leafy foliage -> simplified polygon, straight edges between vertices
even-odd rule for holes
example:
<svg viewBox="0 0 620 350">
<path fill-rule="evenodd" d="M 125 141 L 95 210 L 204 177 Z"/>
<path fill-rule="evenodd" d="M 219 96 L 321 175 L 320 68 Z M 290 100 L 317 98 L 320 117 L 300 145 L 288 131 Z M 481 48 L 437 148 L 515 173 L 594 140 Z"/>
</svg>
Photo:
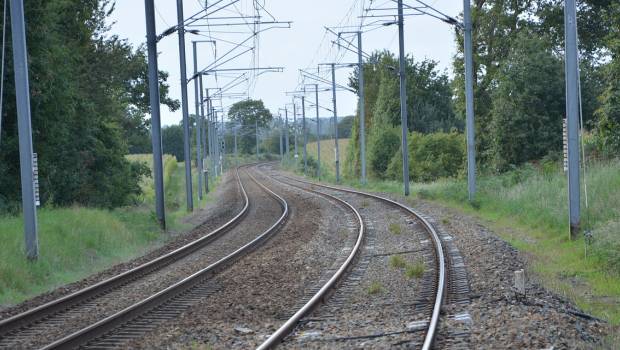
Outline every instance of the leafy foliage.
<svg viewBox="0 0 620 350">
<path fill-rule="evenodd" d="M 426 133 L 439 131 L 462 130 L 464 124 L 457 117 L 453 110 L 451 83 L 446 73 L 437 70 L 437 62 L 428 59 L 418 62 L 414 61 L 412 57 L 406 57 L 408 112 L 408 130 Z M 399 81 L 397 74 L 398 61 L 391 52 L 384 51 L 373 53 L 364 66 L 365 90 L 366 125 L 368 135 L 373 127 L 400 126 L 400 114 Z M 354 147 L 350 147 L 346 156 L 345 167 L 345 175 L 354 176 L 359 173 L 359 118 L 355 118 L 351 134 Z M 353 88 L 358 90 L 357 71 L 351 76 L 349 84 Z M 372 147 L 369 139 L 369 148 Z"/>
<path fill-rule="evenodd" d="M 175 156 L 177 161 L 180 162 L 184 161 L 185 157 L 184 154 L 183 133 L 183 129 L 182 125 L 171 125 L 162 128 L 162 141 L 163 153 L 173 155 Z"/>
<path fill-rule="evenodd" d="M 464 169 L 466 162 L 465 142 L 464 135 L 456 132 L 450 133 L 434 133 L 430 134 L 412 133 L 409 137 L 409 171 L 411 179 L 418 182 L 427 182 L 436 180 L 442 178 L 457 177 Z M 391 158 L 386 174 L 388 178 L 398 180 L 402 179 L 402 154 L 400 150 Z"/>
<path fill-rule="evenodd" d="M 601 149 L 606 155 L 617 156 L 620 154 L 620 4 L 616 3 L 609 9 L 608 20 L 613 23 L 610 30 L 605 37 L 607 45 L 612 55 L 612 61 L 605 66 L 605 87 L 603 92 L 600 96 L 600 108 L 594 113 L 598 118 L 596 129 Z"/>
<path fill-rule="evenodd" d="M 264 105 L 262 100 L 255 100 L 247 99 L 233 104 L 229 110 L 228 115 L 231 121 L 241 126 L 241 130 L 238 142 L 238 148 L 239 152 L 247 154 L 255 153 L 256 144 L 255 129 L 256 127 L 261 128 L 265 127 L 272 121 L 273 117 L 271 113 Z"/>
<path fill-rule="evenodd" d="M 338 133 L 340 138 L 350 138 L 351 136 L 352 127 L 354 122 L 355 117 L 353 116 L 348 116 L 338 120 Z"/>
<path fill-rule="evenodd" d="M 562 119 L 565 114 L 565 98 L 562 63 L 546 45 L 544 39 L 539 39 L 524 32 L 514 41 L 506 59 L 496 75 L 496 86 L 492 94 L 493 101 L 490 113 L 491 121 L 489 128 L 492 134 L 490 149 L 494 169 L 505 170 L 528 161 L 540 159 L 551 151 L 561 151 L 562 143 Z"/>
<path fill-rule="evenodd" d="M 562 63 L 564 46 L 564 1 L 558 0 L 479 0 L 472 5 L 474 65 L 474 98 L 476 138 L 476 146 L 479 155 L 477 160 L 485 168 L 491 167 L 504 171 L 508 165 L 539 158 L 546 153 L 542 151 L 547 147 L 547 152 L 557 149 L 557 134 L 558 130 L 555 122 L 551 142 L 545 138 L 553 130 L 526 125 L 507 125 L 518 131 L 519 137 L 501 141 L 507 145 L 507 149 L 498 150 L 498 143 L 507 132 L 507 128 L 498 128 L 506 119 L 510 103 L 519 109 L 512 115 L 521 118 L 522 112 L 528 115 L 521 121 L 532 120 L 539 117 L 543 121 L 565 115 L 554 101 L 547 105 L 542 90 L 557 91 L 563 86 L 563 77 L 536 62 L 536 57 L 542 57 L 557 70 L 558 65 L 563 73 Z M 613 42 L 619 38 L 617 21 L 620 17 L 617 2 L 612 0 L 585 0 L 578 3 L 578 22 L 581 63 L 581 106 L 586 127 L 597 127 L 602 112 L 594 113 L 602 107 L 598 97 L 602 94 L 604 89 L 614 78 L 606 79 L 608 66 L 619 59 L 613 53 Z M 465 114 L 463 52 L 463 31 L 456 31 L 458 53 L 454 61 L 455 78 L 453 83 L 455 91 L 455 110 L 462 119 Z M 509 83 L 507 75 L 520 73 L 533 78 L 539 78 L 530 69 L 542 69 L 541 74 L 554 80 L 536 79 L 526 84 L 527 80 L 521 76 L 515 84 Z M 529 141 L 527 150 L 522 150 L 518 156 L 504 158 L 510 148 L 518 149 L 525 138 Z M 527 95 L 539 100 L 537 106 L 528 106 Z M 518 63 L 528 64 L 530 71 L 513 66 Z M 519 94 L 514 100 L 508 90 Z M 503 101 L 499 102 L 494 98 L 504 95 Z M 516 50 L 520 50 L 520 54 L 529 57 L 519 57 Z"/>
<path fill-rule="evenodd" d="M 373 128 L 372 132 L 369 139 L 368 158 L 368 166 L 371 175 L 377 178 L 384 178 L 391 158 L 396 152 L 399 149 L 401 140 L 398 128 L 384 127 L 382 128 Z"/>
<path fill-rule="evenodd" d="M 144 116 L 148 111 L 148 102 L 145 55 L 142 48 L 134 49 L 125 41 L 113 36 L 106 36 L 105 18 L 113 11 L 113 2 L 106 0 L 33 0 L 25 2 L 29 60 L 33 138 L 34 148 L 39 157 L 39 176 L 42 202 L 57 205 L 70 205 L 76 203 L 105 207 L 114 207 L 131 203 L 133 198 L 140 193 L 139 180 L 149 170 L 142 166 L 130 164 L 124 157 L 132 144 L 142 151 L 148 146 L 143 137 L 148 134 Z M 19 202 L 19 164 L 16 111 L 13 79 L 7 79 L 0 156 L 0 193 L 6 203 Z M 175 108 L 178 103 L 167 98 L 166 74 L 161 74 L 162 101 Z M 12 45 L 8 40 L 6 76 L 13 77 Z"/>
</svg>

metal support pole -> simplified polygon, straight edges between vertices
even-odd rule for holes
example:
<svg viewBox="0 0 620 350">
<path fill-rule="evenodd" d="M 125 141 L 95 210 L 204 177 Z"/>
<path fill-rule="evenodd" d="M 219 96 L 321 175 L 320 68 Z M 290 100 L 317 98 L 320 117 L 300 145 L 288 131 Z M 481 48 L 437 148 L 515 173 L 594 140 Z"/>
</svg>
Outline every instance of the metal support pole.
<svg viewBox="0 0 620 350">
<path fill-rule="evenodd" d="M 279 145 L 281 163 L 283 160 L 283 129 L 282 131 L 283 125 L 281 115 L 279 115 L 279 126 L 280 124 L 279 131 Z"/>
<path fill-rule="evenodd" d="M 153 153 L 153 164 L 154 180 L 156 203 L 156 215 L 161 228 L 165 229 L 166 225 L 165 218 L 164 186 L 163 181 L 162 139 L 161 134 L 160 107 L 160 96 L 158 80 L 157 46 L 156 35 L 156 28 L 154 14 L 154 0 L 145 0 L 146 23 L 148 58 L 149 82 L 149 93 L 151 112 L 151 130 Z"/>
<path fill-rule="evenodd" d="M 474 112 L 473 70 L 474 72 L 473 61 L 472 34 L 472 28 L 470 0 L 463 0 L 464 4 L 464 10 L 463 14 L 464 20 L 464 46 L 465 68 L 466 125 L 467 139 L 468 190 L 468 193 L 470 202 L 474 199 L 476 191 L 476 171 L 475 148 L 475 135 Z"/>
<path fill-rule="evenodd" d="M 207 115 L 208 113 L 208 122 L 210 127 L 210 131 L 209 140 L 211 152 L 211 162 L 213 178 L 215 180 L 217 177 L 217 165 L 216 161 L 217 153 L 215 139 L 215 127 L 213 123 L 213 113 L 212 100 L 208 97 L 208 104 L 207 106 L 208 110 Z M 208 95 L 208 88 L 207 90 L 207 97 Z"/>
<path fill-rule="evenodd" d="M 205 89 L 206 97 L 206 120 L 208 131 L 208 136 L 209 158 L 209 164 L 214 181 L 217 175 L 215 169 L 215 152 L 213 140 L 213 129 L 211 111 L 212 111 L 211 106 L 211 101 L 209 93 L 209 88 Z"/>
<path fill-rule="evenodd" d="M 315 86 L 315 105 L 316 111 L 317 133 L 317 177 L 320 182 L 321 176 L 321 161 L 320 144 L 321 140 L 320 129 L 319 103 L 318 88 L 318 84 L 314 84 Z"/>
<path fill-rule="evenodd" d="M 255 123 L 255 129 L 256 147 L 256 152 L 257 160 L 259 160 L 259 146 L 258 129 L 258 121 L 256 118 Z"/>
<path fill-rule="evenodd" d="M 293 124 L 294 144 L 294 158 L 298 158 L 298 147 L 297 136 L 298 132 L 297 125 L 297 118 L 296 120 L 297 115 L 297 111 L 295 102 L 295 98 L 293 96 Z"/>
<path fill-rule="evenodd" d="M 214 113 L 213 102 L 211 99 L 209 105 L 209 110 L 211 129 L 211 142 L 213 149 L 213 160 L 212 158 L 213 173 L 216 179 L 218 175 L 217 164 L 218 153 L 216 145 L 217 144 L 216 139 L 216 126 L 213 120 L 214 120 Z"/>
<path fill-rule="evenodd" d="M 182 100 L 182 109 L 184 129 L 184 150 L 186 190 L 187 210 L 189 211 L 193 211 L 193 200 L 192 185 L 191 164 L 190 131 L 188 105 L 187 86 L 186 60 L 185 47 L 185 32 L 184 25 L 183 4 L 183 0 L 177 0 L 178 37 L 179 45 L 181 90 Z"/>
<path fill-rule="evenodd" d="M 366 155 L 365 128 L 365 97 L 364 74 L 364 65 L 362 51 L 362 33 L 360 30 L 358 33 L 358 62 L 359 66 L 358 79 L 359 88 L 358 86 L 359 96 L 359 125 L 360 129 L 359 134 L 361 166 L 361 180 L 362 184 L 366 183 Z"/>
<path fill-rule="evenodd" d="M 208 194 L 209 192 L 209 172 L 204 165 L 204 161 L 207 155 L 207 135 L 209 131 L 208 121 L 206 119 L 205 115 L 203 87 L 203 82 L 202 75 L 198 76 L 200 95 L 199 93 L 200 105 L 201 123 L 203 131 L 202 134 L 202 147 L 203 151 L 202 163 L 202 167 L 201 171 L 204 173 L 205 183 L 205 193 Z M 210 156 L 211 149 L 209 149 L 209 158 Z M 208 167 L 208 161 L 207 163 L 207 169 Z"/>
<path fill-rule="evenodd" d="M 303 153 L 304 171 L 304 175 L 308 174 L 307 173 L 307 132 L 306 128 L 305 107 L 305 96 L 301 96 L 302 106 L 302 121 L 303 143 Z"/>
<path fill-rule="evenodd" d="M 217 122 L 217 112 L 215 111 L 215 107 L 211 107 L 211 116 L 213 119 L 213 146 L 215 150 L 215 172 L 218 176 L 223 174 L 220 171 L 220 156 L 221 152 L 219 142 L 220 144 L 220 128 Z M 213 101 L 211 101 L 211 105 L 213 105 Z"/>
<path fill-rule="evenodd" d="M 222 134 L 223 132 L 221 123 L 219 123 L 219 116 L 217 111 L 216 110 L 215 117 L 215 122 L 217 126 L 217 134 L 216 141 L 217 139 L 218 160 L 218 170 L 221 176 L 222 174 L 223 176 L 223 167 L 222 162 L 223 164 L 222 144 L 221 146 Z"/>
<path fill-rule="evenodd" d="M 234 147 L 235 163 L 238 167 L 238 156 L 237 139 L 237 127 L 234 127 Z"/>
<path fill-rule="evenodd" d="M 221 170 L 220 168 L 222 175 L 223 173 L 224 166 L 225 160 L 226 151 L 225 144 L 225 130 L 224 117 L 224 113 L 222 113 L 221 118 L 221 132 L 220 143 L 219 145 L 221 149 L 221 164 L 220 162 Z"/>
<path fill-rule="evenodd" d="M 565 0 L 565 55 L 566 95 L 567 130 L 568 134 L 568 185 L 569 207 L 570 233 L 570 239 L 575 238 L 579 232 L 580 226 L 580 185 L 579 162 L 579 93 L 578 89 L 579 83 L 579 75 L 577 37 L 576 0 Z"/>
<path fill-rule="evenodd" d="M 195 112 L 196 134 L 196 165 L 198 172 L 198 199 L 202 200 L 202 156 L 202 152 L 201 135 L 202 133 L 200 113 L 199 88 L 199 83 L 198 79 L 194 79 L 195 105 Z M 198 74 L 197 51 L 197 42 L 193 41 L 193 53 L 194 73 L 194 77 Z"/>
<path fill-rule="evenodd" d="M 287 160 L 289 155 L 290 149 L 289 133 L 288 118 L 288 111 L 285 105 L 285 147 Z"/>
<path fill-rule="evenodd" d="M 21 185 L 26 253 L 28 260 L 36 260 L 38 256 L 38 240 L 37 211 L 35 201 L 33 150 L 30 102 L 29 77 L 27 59 L 27 49 L 25 29 L 23 0 L 11 0 L 10 4 L 14 67 L 16 101 L 18 116 L 18 127 Z"/>
<path fill-rule="evenodd" d="M 332 76 L 332 86 L 333 104 L 334 126 L 335 155 L 335 160 L 336 182 L 340 182 L 339 161 L 339 155 L 338 132 L 338 128 L 337 105 L 336 97 L 335 74 L 335 64 L 333 63 L 331 64 Z"/>
<path fill-rule="evenodd" d="M 398 0 L 398 23 L 399 45 L 399 67 L 400 89 L 401 125 L 402 132 L 401 141 L 403 171 L 404 193 L 405 197 L 409 195 L 409 166 L 407 141 L 408 127 L 406 85 L 406 67 L 404 47 L 404 30 L 403 7 L 403 0 Z"/>
</svg>

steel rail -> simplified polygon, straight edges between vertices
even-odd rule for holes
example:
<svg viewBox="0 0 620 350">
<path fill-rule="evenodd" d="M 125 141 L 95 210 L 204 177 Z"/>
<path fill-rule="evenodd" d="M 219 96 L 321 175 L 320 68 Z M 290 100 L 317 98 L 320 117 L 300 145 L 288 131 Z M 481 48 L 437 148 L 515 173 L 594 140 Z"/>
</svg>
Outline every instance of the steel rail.
<svg viewBox="0 0 620 350">
<path fill-rule="evenodd" d="M 365 192 L 332 186 L 310 182 L 286 176 L 284 177 L 292 180 L 310 185 L 326 188 L 337 191 L 345 192 L 364 196 L 380 200 L 406 211 L 419 219 L 431 237 L 435 248 L 438 267 L 439 267 L 437 290 L 431 316 L 422 348 L 424 350 L 430 350 L 433 344 L 437 330 L 440 318 L 441 308 L 445 295 L 445 291 L 447 284 L 447 278 L 445 258 L 442 242 L 438 234 L 430 222 L 417 212 L 410 208 L 394 200 L 381 196 Z"/>
<path fill-rule="evenodd" d="M 345 261 L 326 283 L 302 307 L 280 327 L 265 340 L 262 344 L 257 347 L 257 350 L 261 350 L 270 349 L 282 341 L 294 328 L 302 318 L 318 306 L 336 286 L 337 282 L 341 279 L 346 271 L 351 267 L 354 260 L 357 256 L 364 240 L 365 228 L 361 215 L 352 205 L 345 201 L 332 195 L 317 191 L 302 188 L 302 190 L 315 193 L 338 202 L 349 208 L 356 216 L 359 223 L 359 228 L 357 240 L 352 250 Z M 294 187 L 301 188 L 301 187 L 283 182 L 271 177 L 275 181 Z"/>
<path fill-rule="evenodd" d="M 241 190 L 244 201 L 244 206 L 233 218 L 208 234 L 198 239 L 157 258 L 115 276 L 29 310 L 0 321 L 0 339 L 13 332 L 30 325 L 35 324 L 44 319 L 98 297 L 102 296 L 139 278 L 162 268 L 202 248 L 216 239 L 240 222 L 247 212 L 250 203 L 247 193 L 239 176 L 239 168 L 236 168 L 236 178 Z"/>
<path fill-rule="evenodd" d="M 266 230 L 251 241 L 223 258 L 201 270 L 185 278 L 161 291 L 110 316 L 69 335 L 42 348 L 42 350 L 61 349 L 73 349 L 85 344 L 160 306 L 196 286 L 204 282 L 265 242 L 285 221 L 289 213 L 289 208 L 286 200 L 262 184 L 247 171 L 247 175 L 259 186 L 265 190 L 269 195 L 276 199 L 283 209 L 280 218 Z"/>
</svg>

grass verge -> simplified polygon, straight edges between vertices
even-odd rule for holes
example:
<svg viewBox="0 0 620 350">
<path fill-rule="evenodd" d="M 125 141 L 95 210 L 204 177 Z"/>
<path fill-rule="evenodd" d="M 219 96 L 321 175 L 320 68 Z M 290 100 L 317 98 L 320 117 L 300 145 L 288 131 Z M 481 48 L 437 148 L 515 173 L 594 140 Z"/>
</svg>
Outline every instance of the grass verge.
<svg viewBox="0 0 620 350">
<path fill-rule="evenodd" d="M 0 238 L 3 243 L 0 252 L 0 307 L 14 304 L 56 287 L 73 282 L 118 263 L 141 255 L 153 248 L 162 244 L 170 237 L 159 228 L 154 215 L 154 194 L 152 178 L 145 178 L 142 182 L 143 194 L 137 201 L 136 205 L 112 210 L 86 208 L 77 206 L 69 208 L 41 208 L 38 213 L 40 256 L 37 261 L 29 262 L 24 258 L 23 223 L 21 217 L 0 217 Z M 192 228 L 183 219 L 188 215 L 185 206 L 184 166 L 171 156 L 164 156 L 164 169 L 165 199 L 168 229 L 175 231 L 186 230 Z M 133 161 L 141 161 L 150 165 L 153 161 L 151 155 L 136 155 L 128 157 Z M 195 198 L 194 207 L 203 207 L 213 196 L 206 196 L 200 202 Z M 193 181 L 195 187 L 197 182 L 197 174 L 194 168 Z M 218 183 L 211 183 L 211 190 Z"/>
</svg>

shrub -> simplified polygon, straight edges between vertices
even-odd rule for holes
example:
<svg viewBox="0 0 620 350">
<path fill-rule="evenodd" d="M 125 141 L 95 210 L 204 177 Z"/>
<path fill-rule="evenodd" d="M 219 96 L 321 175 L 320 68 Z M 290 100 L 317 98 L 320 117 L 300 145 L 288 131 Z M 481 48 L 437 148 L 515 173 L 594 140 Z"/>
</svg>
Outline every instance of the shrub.
<svg viewBox="0 0 620 350">
<path fill-rule="evenodd" d="M 390 160 L 397 151 L 400 145 L 400 137 L 398 128 L 386 127 L 378 127 L 374 128 L 369 138 L 368 151 L 368 163 L 370 172 L 373 176 L 381 179 L 385 178 L 388 165 Z"/>
<path fill-rule="evenodd" d="M 466 160 L 466 152 L 465 139 L 463 134 L 455 132 L 448 133 L 438 132 L 440 133 L 424 134 L 415 133 L 410 136 L 409 143 L 409 166 L 410 178 L 415 181 L 422 182 L 429 182 L 441 178 L 456 177 L 464 171 Z M 402 154 L 399 149 L 393 156 L 387 170 L 387 177 L 391 179 L 400 179 L 402 176 Z"/>
<path fill-rule="evenodd" d="M 307 174 L 311 176 L 317 176 L 318 174 L 318 164 L 315 158 L 309 155 L 307 157 Z M 301 173 L 303 173 L 304 169 L 304 166 L 303 157 L 300 157 L 297 161 L 297 171 Z"/>
</svg>

